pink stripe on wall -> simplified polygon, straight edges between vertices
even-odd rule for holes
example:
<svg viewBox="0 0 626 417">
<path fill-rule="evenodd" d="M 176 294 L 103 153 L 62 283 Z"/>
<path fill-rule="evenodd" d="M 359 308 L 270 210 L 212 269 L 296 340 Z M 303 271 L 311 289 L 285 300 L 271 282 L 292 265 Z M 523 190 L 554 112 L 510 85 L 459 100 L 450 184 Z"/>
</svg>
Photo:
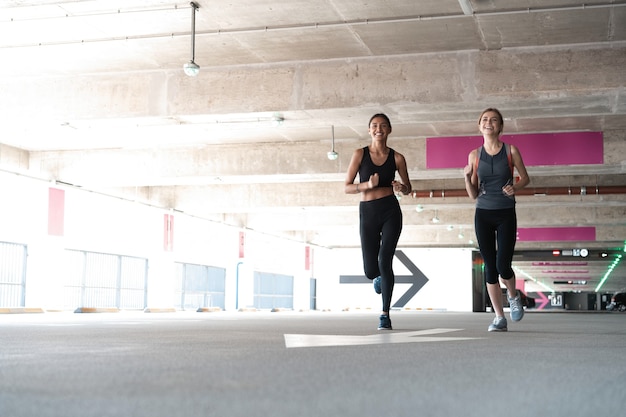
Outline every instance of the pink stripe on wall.
<svg viewBox="0 0 626 417">
<path fill-rule="evenodd" d="M 65 197 L 64 190 L 53 188 L 49 188 L 48 209 L 48 234 L 55 236 L 64 236 L 64 219 Z"/>
<path fill-rule="evenodd" d="M 517 235 L 517 241 L 540 241 L 544 242 L 549 241 L 596 241 L 596 231 L 595 227 L 546 227 L 542 228 L 518 228 Z"/>
<path fill-rule="evenodd" d="M 482 136 L 464 136 L 460 137 L 448 137 L 426 138 L 426 165 L 427 169 L 449 168 L 461 168 L 467 165 L 468 159 L 468 155 L 472 150 L 481 146 L 483 141 Z"/>
<path fill-rule="evenodd" d="M 534 134 L 502 135 L 502 141 L 515 145 L 519 148 L 526 166 L 566 165 L 589 164 L 603 164 L 603 132 L 568 132 L 566 133 L 552 133 Z M 456 137 L 426 138 L 426 165 L 428 169 L 449 168 L 462 168 L 467 164 L 468 156 L 470 151 L 482 145 L 483 141 L 482 136 L 460 136 Z"/>
<path fill-rule="evenodd" d="M 173 252 L 174 224 L 174 216 L 171 214 L 164 214 L 164 226 L 163 224 L 164 236 L 163 241 L 164 251 L 169 252 Z"/>
</svg>

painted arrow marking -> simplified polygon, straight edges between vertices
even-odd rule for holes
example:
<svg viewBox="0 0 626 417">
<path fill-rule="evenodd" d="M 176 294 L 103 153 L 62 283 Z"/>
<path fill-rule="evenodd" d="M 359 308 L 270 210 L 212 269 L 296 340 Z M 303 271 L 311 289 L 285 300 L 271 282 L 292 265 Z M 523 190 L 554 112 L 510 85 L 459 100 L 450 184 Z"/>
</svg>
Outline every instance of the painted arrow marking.
<svg viewBox="0 0 626 417">
<path fill-rule="evenodd" d="M 438 337 L 433 335 L 463 330 L 464 329 L 450 329 L 441 328 L 437 329 L 431 329 L 409 332 L 388 333 L 388 332 L 371 335 L 318 335 L 296 334 L 284 334 L 286 348 L 318 347 L 341 346 L 351 346 L 381 344 L 402 343 L 443 342 L 466 340 L 481 339 L 482 338 L 460 337 Z"/>
<path fill-rule="evenodd" d="M 536 308 L 539 310 L 544 309 L 546 305 L 550 302 L 549 298 L 545 296 L 542 292 L 537 292 L 536 294 L 538 295 L 540 300 L 540 305 Z"/>
<path fill-rule="evenodd" d="M 395 284 L 404 283 L 413 284 L 396 302 L 392 307 L 397 308 L 403 308 L 408 302 L 429 280 L 415 264 L 401 251 L 396 251 L 395 257 L 402 262 L 412 275 L 395 275 Z M 340 275 L 340 283 L 360 284 L 365 283 L 370 283 L 373 282 L 362 275 Z"/>
</svg>

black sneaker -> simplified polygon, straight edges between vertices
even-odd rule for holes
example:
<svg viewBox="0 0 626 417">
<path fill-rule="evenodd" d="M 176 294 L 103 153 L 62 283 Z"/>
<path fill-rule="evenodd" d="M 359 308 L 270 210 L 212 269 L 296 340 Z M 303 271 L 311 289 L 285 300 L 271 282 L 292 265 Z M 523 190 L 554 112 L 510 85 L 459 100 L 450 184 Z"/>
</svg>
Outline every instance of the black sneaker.
<svg viewBox="0 0 626 417">
<path fill-rule="evenodd" d="M 391 321 L 388 315 L 381 315 L 380 318 L 380 322 L 378 328 L 378 330 L 392 330 L 392 326 Z"/>
</svg>

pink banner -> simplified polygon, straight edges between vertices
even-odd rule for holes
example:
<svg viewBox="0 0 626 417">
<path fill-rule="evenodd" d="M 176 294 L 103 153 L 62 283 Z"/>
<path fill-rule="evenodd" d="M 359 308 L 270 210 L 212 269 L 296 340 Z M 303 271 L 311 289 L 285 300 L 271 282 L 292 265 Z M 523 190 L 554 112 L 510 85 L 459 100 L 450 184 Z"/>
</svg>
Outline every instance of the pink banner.
<svg viewBox="0 0 626 417">
<path fill-rule="evenodd" d="M 585 241 L 596 241 L 596 231 L 595 227 L 544 227 L 542 228 L 518 228 L 517 235 L 517 241 L 540 241 L 544 242 L 551 241 L 576 241 L 580 242 Z"/>
<path fill-rule="evenodd" d="M 572 165 L 583 164 L 603 164 L 603 132 L 568 132 L 562 133 L 503 135 L 501 140 L 519 147 L 526 166 Z M 459 137 L 439 137 L 426 139 L 426 165 L 428 169 L 451 168 L 462 168 L 467 164 L 468 156 L 470 151 L 482 145 L 483 141 L 482 136 L 461 136 Z"/>
<path fill-rule="evenodd" d="M 53 188 L 49 188 L 48 211 L 48 234 L 55 236 L 64 236 L 64 219 L 65 197 L 64 190 Z"/>
<path fill-rule="evenodd" d="M 173 239 L 174 229 L 174 216 L 171 214 L 164 214 L 164 227 L 163 225 L 164 237 L 163 243 L 164 247 L 164 251 L 171 252 L 173 251 L 173 247 L 174 243 Z"/>
<path fill-rule="evenodd" d="M 245 233 L 242 231 L 240 231 L 239 234 L 239 244 L 238 248 L 239 252 L 239 258 L 244 258 L 245 252 Z"/>
</svg>

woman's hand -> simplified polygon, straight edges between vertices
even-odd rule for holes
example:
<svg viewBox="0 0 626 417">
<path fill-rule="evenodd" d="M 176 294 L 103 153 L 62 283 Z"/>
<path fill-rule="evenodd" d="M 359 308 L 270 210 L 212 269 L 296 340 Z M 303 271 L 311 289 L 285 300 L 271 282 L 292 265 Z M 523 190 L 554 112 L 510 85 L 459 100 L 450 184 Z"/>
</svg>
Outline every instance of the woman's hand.
<svg viewBox="0 0 626 417">
<path fill-rule="evenodd" d="M 469 163 L 463 168 L 464 175 L 465 187 L 469 197 L 473 199 L 476 199 L 478 195 L 478 191 L 477 187 L 472 183 L 473 175 L 474 175 L 473 170 L 473 164 Z"/>
<path fill-rule="evenodd" d="M 510 197 L 515 195 L 515 188 L 514 188 L 511 180 L 509 180 L 502 188 L 502 190 L 503 194 Z"/>
<path fill-rule="evenodd" d="M 368 181 L 368 189 L 372 189 L 378 186 L 379 182 L 379 174 L 377 173 L 373 173 L 375 174 L 371 175 Z"/>
<path fill-rule="evenodd" d="M 398 181 L 394 180 L 393 182 L 392 180 L 392 185 L 394 193 L 405 193 L 406 190 L 408 190 L 408 187 L 407 187 L 402 183 Z"/>
<path fill-rule="evenodd" d="M 471 179 L 471 177 L 473 173 L 473 167 L 469 164 L 465 166 L 463 171 L 465 176 Z"/>
</svg>

